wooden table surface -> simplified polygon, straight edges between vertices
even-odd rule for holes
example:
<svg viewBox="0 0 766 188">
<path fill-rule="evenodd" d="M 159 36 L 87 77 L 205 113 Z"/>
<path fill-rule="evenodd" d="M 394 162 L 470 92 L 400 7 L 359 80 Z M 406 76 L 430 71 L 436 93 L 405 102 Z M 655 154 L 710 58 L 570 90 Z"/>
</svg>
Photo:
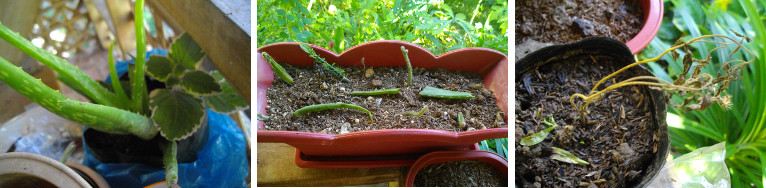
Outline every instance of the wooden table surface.
<svg viewBox="0 0 766 188">
<path fill-rule="evenodd" d="M 295 148 L 289 145 L 281 143 L 257 143 L 257 186 L 356 186 L 360 185 L 371 186 L 397 186 L 404 184 L 407 167 L 367 168 L 300 168 L 294 163 Z"/>
</svg>

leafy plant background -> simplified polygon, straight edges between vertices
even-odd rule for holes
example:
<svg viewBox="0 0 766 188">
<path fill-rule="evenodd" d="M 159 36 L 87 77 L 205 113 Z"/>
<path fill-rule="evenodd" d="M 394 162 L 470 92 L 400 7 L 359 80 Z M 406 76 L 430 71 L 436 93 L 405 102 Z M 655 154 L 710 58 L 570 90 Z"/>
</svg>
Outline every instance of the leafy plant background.
<svg viewBox="0 0 766 188">
<path fill-rule="evenodd" d="M 658 55 L 665 49 L 669 48 L 679 38 L 688 39 L 702 35 L 717 34 L 734 36 L 730 29 L 738 33 L 745 34 L 755 40 L 744 45 L 755 53 L 756 59 L 744 72 L 742 79 L 731 84 L 725 92 L 731 94 L 733 106 L 731 110 L 725 110 L 715 104 L 702 111 L 684 111 L 668 106 L 668 121 L 671 137 L 671 147 L 674 155 L 679 156 L 701 147 L 713 145 L 722 142 L 726 142 L 726 161 L 731 175 L 732 187 L 763 187 L 766 180 L 766 132 L 763 127 L 766 123 L 766 65 L 766 46 L 766 29 L 764 25 L 766 2 L 761 0 L 756 3 L 750 0 L 723 0 L 709 1 L 687 0 L 663 0 L 666 10 L 660 30 L 656 38 L 638 56 L 640 60 Z M 655 76 L 670 81 L 682 70 L 681 62 L 674 62 L 670 56 L 666 56 L 660 61 L 648 64 Z M 729 52 L 734 51 L 734 47 L 721 50 L 713 55 L 712 66 L 708 66 L 702 71 L 714 75 L 721 69 L 721 63 L 733 58 L 750 59 L 742 50 L 729 57 Z M 715 48 L 715 44 L 694 44 L 694 56 L 698 58 L 703 57 L 711 49 Z M 675 97 L 673 102 L 680 102 Z"/>
<path fill-rule="evenodd" d="M 468 47 L 480 47 L 491 48 L 507 54 L 508 42 L 508 2 L 495 0 L 433 0 L 427 1 L 417 0 L 257 0 L 257 42 L 259 46 L 280 42 L 303 42 L 313 44 L 339 53 L 355 45 L 377 40 L 398 40 L 410 42 L 420 45 L 437 55 L 456 49 Z"/>
</svg>

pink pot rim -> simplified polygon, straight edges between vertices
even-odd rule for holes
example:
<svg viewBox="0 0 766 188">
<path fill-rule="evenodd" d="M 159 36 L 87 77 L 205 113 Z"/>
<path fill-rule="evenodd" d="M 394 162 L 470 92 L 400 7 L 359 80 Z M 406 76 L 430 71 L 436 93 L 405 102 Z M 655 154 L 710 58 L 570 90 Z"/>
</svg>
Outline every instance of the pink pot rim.
<svg viewBox="0 0 766 188">
<path fill-rule="evenodd" d="M 626 44 L 630 49 L 633 54 L 637 54 L 645 48 L 653 39 L 657 34 L 659 30 L 662 23 L 663 14 L 664 10 L 664 6 L 662 0 L 646 0 L 641 2 L 641 5 L 643 9 L 644 20 L 644 24 L 642 28 L 639 33 L 626 43 Z"/>
<path fill-rule="evenodd" d="M 495 153 L 488 151 L 476 150 L 478 151 L 440 151 L 428 153 L 417 160 L 410 168 L 407 174 L 405 186 L 410 187 L 414 186 L 414 181 L 416 176 L 419 171 L 428 166 L 433 164 L 454 161 L 458 161 L 473 160 L 483 162 L 491 165 L 497 169 L 504 176 L 508 179 L 508 161 Z"/>
</svg>

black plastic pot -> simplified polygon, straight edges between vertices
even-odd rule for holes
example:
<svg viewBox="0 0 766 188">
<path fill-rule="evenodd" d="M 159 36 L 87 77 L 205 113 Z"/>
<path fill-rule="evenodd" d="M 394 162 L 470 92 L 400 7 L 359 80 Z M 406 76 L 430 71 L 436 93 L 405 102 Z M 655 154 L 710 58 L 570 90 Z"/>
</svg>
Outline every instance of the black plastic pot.
<svg viewBox="0 0 766 188">
<path fill-rule="evenodd" d="M 635 62 L 635 59 L 629 48 L 623 43 L 613 39 L 602 37 L 593 37 L 584 39 L 574 43 L 550 46 L 540 49 L 526 56 L 518 61 L 515 65 L 516 84 L 523 84 L 522 77 L 526 72 L 532 71 L 541 66 L 551 63 L 565 63 L 570 61 L 562 61 L 573 57 L 602 56 L 608 56 L 614 59 L 617 67 L 623 67 Z M 670 143 L 670 139 L 666 122 L 666 114 L 665 93 L 656 90 L 647 89 L 652 106 L 650 109 L 653 117 L 651 128 L 659 133 L 659 144 L 655 155 L 647 168 L 645 175 L 641 178 L 640 183 L 636 184 L 635 187 L 646 187 L 651 182 L 661 169 L 665 162 L 669 151 Z M 635 72 L 639 75 L 653 75 L 645 67 L 641 66 L 629 69 L 628 71 Z"/>
<path fill-rule="evenodd" d="M 103 163 L 140 163 L 159 168 L 163 168 L 163 154 L 160 148 L 160 143 L 168 141 L 158 133 L 152 140 L 144 140 L 132 135 L 118 135 L 106 133 L 93 129 L 87 128 L 83 134 L 83 140 L 85 147 L 88 147 L 94 157 Z M 178 141 L 177 146 L 177 157 L 178 163 L 187 163 L 197 161 L 197 152 L 203 149 L 209 138 L 209 129 L 206 113 L 201 126 L 195 133 L 185 139 Z M 149 92 L 156 89 L 165 87 L 164 83 L 145 77 Z M 123 74 L 119 80 L 128 80 L 127 74 Z"/>
</svg>

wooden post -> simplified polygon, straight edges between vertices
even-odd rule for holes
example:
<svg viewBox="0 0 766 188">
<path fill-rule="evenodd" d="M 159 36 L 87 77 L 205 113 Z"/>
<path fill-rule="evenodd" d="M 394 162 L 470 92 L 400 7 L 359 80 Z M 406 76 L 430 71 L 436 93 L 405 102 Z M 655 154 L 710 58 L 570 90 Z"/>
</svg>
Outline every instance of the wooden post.
<svg viewBox="0 0 766 188">
<path fill-rule="evenodd" d="M 186 30 L 201 47 L 223 75 L 246 101 L 250 103 L 251 50 L 250 13 L 250 1 L 234 0 L 192 0 L 188 1 L 168 0 L 151 0 L 146 3 L 163 15 L 167 15 L 173 20 Z"/>
</svg>

